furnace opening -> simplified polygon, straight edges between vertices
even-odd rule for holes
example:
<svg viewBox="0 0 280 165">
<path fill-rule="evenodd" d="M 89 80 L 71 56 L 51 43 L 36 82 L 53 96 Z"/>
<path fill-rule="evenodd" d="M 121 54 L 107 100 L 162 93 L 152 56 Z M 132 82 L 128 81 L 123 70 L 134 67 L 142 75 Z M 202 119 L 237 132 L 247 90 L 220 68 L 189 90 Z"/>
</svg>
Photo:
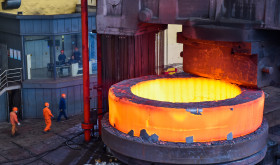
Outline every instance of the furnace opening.
<svg viewBox="0 0 280 165">
<path fill-rule="evenodd" d="M 228 99 L 233 98 L 240 94 L 242 90 L 238 86 L 224 81 L 212 79 L 202 78 L 164 78 L 160 79 L 145 81 L 138 83 L 131 87 L 131 92 L 135 95 L 147 99 L 160 101 L 176 103 L 202 102 L 209 101 L 215 101 Z"/>
</svg>

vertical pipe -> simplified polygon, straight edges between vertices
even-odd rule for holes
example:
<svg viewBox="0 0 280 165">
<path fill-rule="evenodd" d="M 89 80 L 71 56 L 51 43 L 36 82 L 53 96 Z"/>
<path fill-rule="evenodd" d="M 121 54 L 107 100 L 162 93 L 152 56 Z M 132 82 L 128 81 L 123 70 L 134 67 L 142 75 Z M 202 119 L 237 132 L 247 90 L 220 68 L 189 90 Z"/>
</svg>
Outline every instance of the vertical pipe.
<svg viewBox="0 0 280 165">
<path fill-rule="evenodd" d="M 101 121 L 103 116 L 101 115 L 103 112 L 102 106 L 103 102 L 102 89 L 103 89 L 102 84 L 102 54 L 101 39 L 101 35 L 97 33 L 97 86 L 100 88 L 97 88 L 98 100 L 98 121 L 99 135 L 101 138 Z M 98 7 L 99 0 L 96 1 L 96 6 Z"/>
<path fill-rule="evenodd" d="M 52 62 L 54 63 L 53 68 L 53 73 L 54 77 L 53 77 L 55 81 L 57 79 L 57 75 L 56 64 L 56 56 L 55 41 L 55 36 L 52 36 L 51 40 L 52 38 L 52 43 L 53 43 L 51 48 L 53 49 L 49 51 L 53 52 L 50 54 L 53 54 L 53 58 L 54 58 Z"/>
<path fill-rule="evenodd" d="M 6 108 L 7 114 L 7 122 L 11 122 L 9 121 L 10 117 L 10 110 L 9 101 L 9 97 L 8 92 L 4 92 L 6 93 L 6 102 L 7 110 Z"/>
<path fill-rule="evenodd" d="M 21 55 L 22 57 L 21 58 L 22 62 L 21 60 L 22 64 L 22 80 L 26 80 L 26 73 L 27 69 L 25 69 L 26 67 L 26 61 L 25 57 L 26 59 L 25 52 L 25 40 L 24 36 L 21 36 L 21 40 L 22 42 L 21 47 L 22 45 L 22 51 Z M 1 74 L 1 70 L 0 72 Z"/>
<path fill-rule="evenodd" d="M 97 73 L 98 71 L 97 83 L 98 89 L 97 87 L 98 99 L 98 120 L 99 132 L 99 136 L 101 136 L 101 125 L 102 115 L 101 117 L 102 111 L 102 88 L 100 88 L 102 85 L 102 56 L 101 49 L 102 51 L 101 46 L 101 35 L 99 34 L 97 34 Z"/>
<path fill-rule="evenodd" d="M 89 88 L 89 57 L 88 38 L 88 10 L 87 5 L 88 7 L 87 0 L 81 0 L 81 13 L 82 33 L 82 44 L 83 72 L 83 89 L 84 109 L 84 125 L 90 125 L 90 107 Z M 86 142 L 89 142 L 91 137 L 90 136 L 90 131 L 91 133 L 90 127 L 83 126 L 84 132 L 84 138 Z"/>
</svg>

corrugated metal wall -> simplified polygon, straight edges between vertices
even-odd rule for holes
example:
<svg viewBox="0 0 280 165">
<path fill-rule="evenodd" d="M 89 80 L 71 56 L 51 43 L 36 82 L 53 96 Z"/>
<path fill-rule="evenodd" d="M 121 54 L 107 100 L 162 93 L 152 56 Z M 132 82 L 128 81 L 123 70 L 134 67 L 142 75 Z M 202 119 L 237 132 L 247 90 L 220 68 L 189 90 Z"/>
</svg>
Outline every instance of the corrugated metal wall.
<svg viewBox="0 0 280 165">
<path fill-rule="evenodd" d="M 35 17 L 33 18 L 35 19 L 22 19 L 20 22 L 20 34 L 23 35 L 60 35 L 65 34 L 80 33 L 81 31 L 81 21 L 80 17 L 76 17 L 76 16 L 81 16 L 77 14 L 73 14 L 75 17 L 71 18 L 66 17 L 66 18 L 61 17 L 63 18 L 45 19 L 39 19 Z M 94 29 L 96 29 L 95 20 L 95 14 L 91 14 L 88 18 L 88 26 L 90 31 Z"/>
<path fill-rule="evenodd" d="M 127 36 L 105 35 L 101 35 L 101 41 L 102 63 L 102 85 L 103 93 L 102 91 L 103 101 L 103 109 L 108 112 L 108 91 L 111 85 L 126 79 L 149 75 L 153 75 L 157 74 L 156 69 L 156 65 L 164 62 L 164 53 L 163 49 L 159 51 L 155 49 L 158 49 L 164 43 L 160 41 L 156 42 L 156 36 L 157 32 L 152 32 L 134 36 Z"/>
<path fill-rule="evenodd" d="M 66 112 L 68 116 L 79 114 L 83 112 L 83 86 L 81 85 L 74 85 L 76 86 L 71 86 L 60 88 L 26 88 L 22 90 L 23 94 L 23 117 L 26 118 L 42 118 L 43 116 L 42 111 L 44 107 L 44 102 L 49 102 L 50 104 L 50 108 L 53 114 L 57 117 L 59 113 L 59 103 L 60 97 L 62 93 L 65 93 L 67 97 L 66 100 L 67 107 Z M 97 95 L 95 91 L 90 93 L 92 98 L 91 101 L 91 108 L 97 107 Z M 94 82 L 93 81 L 90 85 L 91 88 L 94 84 Z"/>
<path fill-rule="evenodd" d="M 10 15 L 0 13 L 0 32 L 19 35 L 59 35 L 76 33 L 80 33 L 81 31 L 81 21 L 80 14 L 57 15 L 47 15 L 37 16 L 39 15 L 32 16 Z M 88 19 L 88 23 L 89 31 L 96 29 L 96 25 L 95 22 L 96 20 L 95 13 L 89 13 Z"/>
</svg>

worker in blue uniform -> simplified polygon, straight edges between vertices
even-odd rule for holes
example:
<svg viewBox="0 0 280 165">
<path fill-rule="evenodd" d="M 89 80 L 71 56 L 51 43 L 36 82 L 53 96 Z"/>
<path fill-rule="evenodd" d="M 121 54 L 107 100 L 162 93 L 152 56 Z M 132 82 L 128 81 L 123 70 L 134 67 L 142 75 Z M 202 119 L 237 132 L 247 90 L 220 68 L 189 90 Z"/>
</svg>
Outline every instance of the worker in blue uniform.
<svg viewBox="0 0 280 165">
<path fill-rule="evenodd" d="M 61 53 L 58 57 L 58 61 L 59 59 L 60 64 L 65 64 L 66 56 L 64 53 L 64 50 L 61 50 Z"/>
<path fill-rule="evenodd" d="M 75 55 L 71 56 L 71 59 L 67 62 L 70 64 L 72 64 L 77 63 L 77 62 L 74 57 L 74 56 Z"/>
<path fill-rule="evenodd" d="M 75 47 L 74 54 L 73 52 L 74 58 L 77 62 L 79 62 L 81 61 L 81 54 L 78 48 L 79 47 Z"/>
<path fill-rule="evenodd" d="M 66 94 L 63 93 L 61 96 L 61 98 L 59 104 L 59 111 L 60 109 L 59 115 L 57 119 L 57 122 L 59 122 L 61 118 L 62 114 L 64 116 L 67 121 L 68 119 L 68 118 L 65 112 L 66 107 L 66 103 L 65 98 L 66 100 Z"/>
</svg>

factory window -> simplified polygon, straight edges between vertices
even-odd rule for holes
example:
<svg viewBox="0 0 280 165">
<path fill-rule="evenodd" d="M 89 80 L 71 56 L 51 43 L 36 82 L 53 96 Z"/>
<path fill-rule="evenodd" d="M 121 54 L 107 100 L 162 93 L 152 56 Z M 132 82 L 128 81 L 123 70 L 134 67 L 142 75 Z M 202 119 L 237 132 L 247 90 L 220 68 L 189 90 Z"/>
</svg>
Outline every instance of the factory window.
<svg viewBox="0 0 280 165">
<path fill-rule="evenodd" d="M 27 79 L 49 79 L 54 77 L 53 70 L 54 72 L 53 55 L 53 47 L 52 38 L 48 36 L 27 36 L 26 35 L 24 44 L 25 48 L 27 76 Z"/>
<path fill-rule="evenodd" d="M 58 78 L 70 77 L 74 77 L 79 76 L 83 74 L 82 49 L 82 41 L 81 34 L 72 34 L 70 35 L 63 35 L 55 36 L 56 45 L 55 49 L 56 59 L 56 74 Z M 89 33 L 89 64 L 90 74 L 94 74 L 97 72 L 96 55 L 96 38 L 95 34 Z"/>
<path fill-rule="evenodd" d="M 57 78 L 74 77 L 79 76 L 83 74 L 82 49 L 82 41 L 81 34 L 73 34 L 69 35 L 49 36 L 26 36 L 24 42 L 26 59 L 27 79 L 50 79 Z M 89 69 L 90 74 L 97 74 L 97 66 L 96 43 L 96 34 L 92 33 L 89 33 Z"/>
<path fill-rule="evenodd" d="M 93 74 L 97 74 L 97 42 L 96 33 L 89 33 L 89 56 L 90 64 L 89 62 L 92 72 L 89 73 Z"/>
</svg>

